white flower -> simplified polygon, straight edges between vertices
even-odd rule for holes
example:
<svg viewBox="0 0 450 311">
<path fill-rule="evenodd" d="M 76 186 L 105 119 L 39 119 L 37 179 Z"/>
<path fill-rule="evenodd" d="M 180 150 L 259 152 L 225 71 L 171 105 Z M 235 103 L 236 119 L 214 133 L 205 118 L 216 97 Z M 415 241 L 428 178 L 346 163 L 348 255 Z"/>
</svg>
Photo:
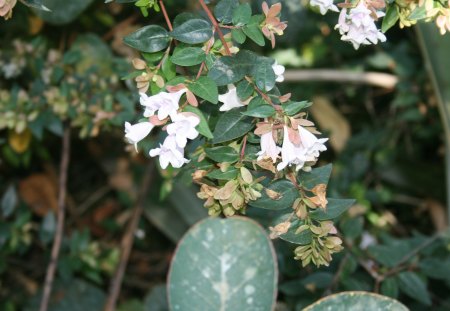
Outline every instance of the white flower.
<svg viewBox="0 0 450 311">
<path fill-rule="evenodd" d="M 260 141 L 261 151 L 257 152 L 258 157 L 258 161 L 264 158 L 264 157 L 268 157 L 272 158 L 273 163 L 275 163 L 277 159 L 280 152 L 280 147 L 277 146 L 274 140 L 273 135 L 271 130 L 270 132 L 263 134 Z"/>
<path fill-rule="evenodd" d="M 179 101 L 181 97 L 186 91 L 186 88 L 179 91 L 174 93 L 161 92 L 155 95 L 149 97 L 144 93 L 140 93 L 140 103 L 145 107 L 144 116 L 147 117 L 153 116 L 157 111 L 158 119 L 162 120 L 168 117 L 176 114 L 179 107 Z"/>
<path fill-rule="evenodd" d="M 364 0 L 361 0 L 355 8 L 350 9 L 349 13 L 347 15 L 347 9 L 342 9 L 339 17 L 338 24 L 334 27 L 339 30 L 342 36 L 340 40 L 351 42 L 356 50 L 362 44 L 369 45 L 378 43 L 378 41 L 382 42 L 386 41 L 386 37 L 376 26 L 370 10 L 366 6 Z M 377 17 L 385 16 L 383 12 L 377 12 Z"/>
<path fill-rule="evenodd" d="M 279 65 L 276 60 L 272 66 L 272 68 L 276 76 L 276 82 L 283 82 L 284 80 L 284 76 L 285 68 L 283 65 Z"/>
<path fill-rule="evenodd" d="M 280 171 L 289 165 L 296 165 L 296 170 L 301 169 L 307 160 L 305 155 L 306 149 L 301 144 L 298 146 L 295 145 L 290 141 L 287 126 L 284 126 L 284 131 L 283 144 L 281 150 L 282 161 L 277 166 L 277 170 Z"/>
<path fill-rule="evenodd" d="M 329 138 L 323 138 L 319 139 L 313 134 L 301 126 L 298 126 L 298 128 L 301 144 L 306 150 L 305 152 L 305 156 L 308 162 L 315 162 L 319 156 L 320 152 L 328 150 L 324 144 Z"/>
<path fill-rule="evenodd" d="M 167 126 L 167 131 L 169 135 L 174 136 L 178 147 L 184 148 L 186 145 L 188 139 L 194 139 L 200 134 L 195 128 L 200 122 L 200 118 L 193 114 L 180 113 L 171 117 L 173 122 Z"/>
<path fill-rule="evenodd" d="M 132 125 L 128 122 L 125 122 L 125 137 L 129 143 L 134 144 L 136 150 L 137 152 L 137 143 L 143 139 L 150 133 L 154 126 L 152 123 L 148 122 L 143 122 Z"/>
<path fill-rule="evenodd" d="M 335 12 L 339 12 L 339 10 L 336 5 L 333 4 L 333 0 L 311 0 L 310 3 L 311 6 L 315 7 L 319 7 L 320 13 L 323 15 L 325 15 L 329 9 L 330 10 Z"/>
<path fill-rule="evenodd" d="M 170 135 L 166 137 L 166 138 L 160 148 L 157 148 L 150 150 L 149 155 L 152 157 L 159 156 L 159 161 L 162 169 L 166 169 L 170 163 L 174 168 L 181 168 L 184 164 L 189 162 L 189 160 L 185 159 L 183 153 L 184 153 L 184 149 L 177 146 L 176 140 L 175 136 Z"/>
<path fill-rule="evenodd" d="M 231 84 L 232 85 L 228 85 L 228 92 L 224 94 L 218 96 L 218 100 L 224 104 L 218 109 L 221 111 L 228 111 L 234 108 L 245 106 L 246 102 L 242 102 L 237 95 L 237 91 L 235 86 Z"/>
</svg>

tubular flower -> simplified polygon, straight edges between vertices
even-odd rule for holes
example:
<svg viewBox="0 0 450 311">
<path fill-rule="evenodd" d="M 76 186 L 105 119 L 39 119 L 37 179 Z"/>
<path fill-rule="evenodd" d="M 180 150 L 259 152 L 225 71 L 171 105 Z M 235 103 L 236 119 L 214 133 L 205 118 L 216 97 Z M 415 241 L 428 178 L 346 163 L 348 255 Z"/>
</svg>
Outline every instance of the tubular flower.
<svg viewBox="0 0 450 311">
<path fill-rule="evenodd" d="M 272 131 L 269 132 L 264 134 L 262 134 L 260 142 L 261 149 L 262 150 L 257 153 L 258 157 L 258 161 L 266 157 L 271 158 L 273 162 L 274 163 L 275 163 L 277 159 L 280 152 L 280 147 L 277 146 L 275 140 L 274 140 Z"/>
<path fill-rule="evenodd" d="M 132 125 L 128 122 L 125 122 L 125 137 L 130 144 L 134 144 L 137 153 L 137 143 L 146 137 L 150 133 L 154 126 L 152 123 L 148 122 L 143 122 Z"/>
<path fill-rule="evenodd" d="M 179 101 L 181 97 L 188 89 L 183 89 L 173 93 L 161 92 L 157 94 L 152 96 L 148 96 L 144 93 L 140 93 L 140 101 L 141 105 L 145 107 L 144 116 L 149 117 L 157 114 L 159 120 L 163 120 L 169 116 L 174 116 L 179 108 Z"/>
<path fill-rule="evenodd" d="M 218 100 L 224 104 L 218 109 L 221 111 L 228 111 L 234 108 L 236 108 L 244 106 L 249 103 L 247 102 L 249 101 L 242 102 L 237 95 L 237 90 L 235 86 L 231 84 L 232 85 L 228 85 L 228 92 L 224 94 L 220 95 L 219 94 Z"/>
<path fill-rule="evenodd" d="M 302 168 L 307 160 L 305 154 L 306 149 L 301 144 L 297 146 L 293 144 L 290 140 L 287 126 L 284 126 L 284 131 L 283 144 L 281 150 L 282 161 L 277 165 L 277 170 L 280 171 L 286 167 L 292 165 L 296 165 L 296 171 Z"/>
<path fill-rule="evenodd" d="M 200 119 L 196 115 L 187 113 L 180 113 L 175 115 L 171 118 L 174 123 L 167 125 L 167 131 L 170 136 L 174 136 L 177 146 L 181 148 L 185 147 L 187 143 L 187 139 L 195 139 L 200 133 L 194 128 L 200 123 Z"/>
<path fill-rule="evenodd" d="M 162 169 L 166 169 L 170 163 L 174 168 L 181 168 L 184 164 L 189 162 L 189 160 L 185 159 L 183 154 L 185 149 L 179 147 L 176 142 L 175 136 L 170 135 L 166 137 L 166 138 L 160 148 L 151 149 L 149 153 L 151 157 L 159 156 L 159 161 Z"/>
<path fill-rule="evenodd" d="M 275 62 L 272 66 L 272 70 L 273 69 L 276 76 L 276 82 L 283 82 L 285 78 L 284 77 L 285 68 L 283 65 L 279 65 L 276 60 Z"/>
<path fill-rule="evenodd" d="M 326 14 L 328 10 L 336 12 L 339 12 L 339 10 L 337 6 L 333 4 L 333 0 L 311 0 L 310 3 L 311 6 L 320 8 L 319 9 L 321 14 L 324 15 Z"/>
</svg>

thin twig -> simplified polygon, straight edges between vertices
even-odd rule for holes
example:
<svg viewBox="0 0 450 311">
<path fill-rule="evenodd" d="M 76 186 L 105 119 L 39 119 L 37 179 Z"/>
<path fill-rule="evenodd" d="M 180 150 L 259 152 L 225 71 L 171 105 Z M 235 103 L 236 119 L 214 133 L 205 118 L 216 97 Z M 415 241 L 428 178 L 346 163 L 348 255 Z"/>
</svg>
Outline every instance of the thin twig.
<svg viewBox="0 0 450 311">
<path fill-rule="evenodd" d="M 152 181 L 154 169 L 153 161 L 151 161 L 145 171 L 138 197 L 137 202 L 125 233 L 121 241 L 121 251 L 120 260 L 114 275 L 110 283 L 109 294 L 105 304 L 104 311 L 114 311 L 126 268 L 132 247 L 134 238 L 134 234 L 137 228 L 140 219 L 144 209 L 144 202 Z"/>
<path fill-rule="evenodd" d="M 57 214 L 57 225 L 54 237 L 53 246 L 52 246 L 50 262 L 47 269 L 42 299 L 39 311 L 46 311 L 48 307 L 58 259 L 64 230 L 65 207 L 67 179 L 70 154 L 70 124 L 66 124 L 63 135 L 62 148 L 62 154 L 60 166 L 59 179 L 58 211 Z"/>
<path fill-rule="evenodd" d="M 161 8 L 163 14 L 168 27 L 170 31 L 173 31 L 173 27 L 171 22 L 168 16 L 167 11 L 164 4 L 163 0 L 159 0 L 159 4 Z"/>
<path fill-rule="evenodd" d="M 205 3 L 204 0 L 199 0 L 199 2 L 202 7 L 215 28 L 224 47 L 227 55 L 230 56 L 231 54 L 231 52 L 226 42 L 223 34 L 215 18 Z"/>
</svg>

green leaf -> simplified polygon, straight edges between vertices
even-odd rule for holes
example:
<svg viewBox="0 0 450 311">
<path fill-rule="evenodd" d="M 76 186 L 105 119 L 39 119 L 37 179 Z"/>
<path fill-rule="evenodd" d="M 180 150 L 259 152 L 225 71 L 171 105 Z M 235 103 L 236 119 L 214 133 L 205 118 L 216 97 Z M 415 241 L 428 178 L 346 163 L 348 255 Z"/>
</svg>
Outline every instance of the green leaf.
<svg viewBox="0 0 450 311">
<path fill-rule="evenodd" d="M 290 227 L 286 233 L 279 236 L 281 239 L 294 244 L 301 245 L 306 245 L 311 243 L 312 239 L 312 234 L 310 230 L 305 230 L 299 233 L 295 233 L 299 227 L 305 223 L 301 220 L 297 218 L 290 222 L 292 223 Z M 274 226 L 285 221 L 292 216 L 292 212 L 282 216 L 276 220 L 273 224 Z"/>
<path fill-rule="evenodd" d="M 44 5 L 43 0 L 21 0 L 22 3 L 29 7 L 34 8 L 36 9 L 50 12 L 50 9 L 49 9 Z"/>
<path fill-rule="evenodd" d="M 217 162 L 228 162 L 233 163 L 239 160 L 239 155 L 237 151 L 233 148 L 229 146 L 217 146 L 219 147 L 206 148 L 205 151 L 206 155 L 213 160 Z"/>
<path fill-rule="evenodd" d="M 450 280 L 450 274 L 448 273 L 450 270 L 450 258 L 445 259 L 431 258 L 426 258 L 419 262 L 419 267 L 421 272 L 428 276 L 428 277 L 437 279 Z"/>
<path fill-rule="evenodd" d="M 264 18 L 260 15 L 255 15 L 251 17 L 250 21 L 247 25 L 243 27 L 243 32 L 252 40 L 257 44 L 260 46 L 264 46 L 265 42 L 263 34 L 260 28 L 260 25 L 263 19 Z"/>
<path fill-rule="evenodd" d="M 27 5 L 34 7 L 34 11 L 39 17 L 45 21 L 50 24 L 59 25 L 67 24 L 75 20 L 94 0 L 73 0 L 69 1 L 51 0 L 27 0 Z M 43 9 L 44 7 L 48 10 Z"/>
<path fill-rule="evenodd" d="M 247 100 L 252 94 L 253 96 L 254 90 L 253 85 L 251 84 L 246 80 L 242 80 L 237 84 L 236 89 L 238 97 L 242 100 Z"/>
<path fill-rule="evenodd" d="M 145 309 L 143 310 L 148 311 L 169 311 L 169 308 L 167 298 L 167 294 L 166 285 L 164 284 L 162 285 L 158 285 L 152 288 L 152 289 L 146 296 L 144 300 Z M 131 311 L 136 311 L 134 310 L 128 310 Z"/>
<path fill-rule="evenodd" d="M 400 289 L 402 292 L 414 299 L 428 306 L 432 304 L 430 296 L 426 287 L 425 283 L 416 273 L 412 272 L 402 272 L 397 275 L 399 281 Z"/>
<path fill-rule="evenodd" d="M 214 139 L 214 136 L 210 129 L 207 121 L 205 117 L 201 111 L 197 108 L 189 105 L 184 108 L 184 111 L 189 112 L 191 112 L 195 114 L 200 118 L 200 122 L 198 126 L 196 128 L 200 134 L 210 139 Z"/>
<path fill-rule="evenodd" d="M 399 14 L 397 5 L 393 4 L 387 7 L 386 14 L 383 18 L 382 24 L 381 28 L 382 32 L 385 32 L 396 24 L 399 18 Z"/>
<path fill-rule="evenodd" d="M 14 186 L 13 185 L 9 185 L 4 194 L 1 200 L 1 204 L 2 214 L 4 218 L 6 218 L 12 214 L 16 206 L 18 201 L 17 198 L 17 194 Z"/>
<path fill-rule="evenodd" d="M 245 50 L 241 50 L 237 55 L 233 56 L 224 56 L 217 59 L 214 63 L 208 74 L 208 76 L 214 80 L 218 86 L 221 86 L 234 83 L 242 79 L 245 75 L 253 73 L 253 67 L 257 64 L 256 59 L 257 59 L 255 54 Z"/>
<path fill-rule="evenodd" d="M 206 76 L 202 76 L 197 80 L 192 82 L 187 85 L 189 90 L 193 92 L 194 94 L 211 103 L 216 104 L 218 103 L 218 88 L 215 82 L 210 78 Z"/>
<path fill-rule="evenodd" d="M 328 203 L 326 209 L 319 208 L 315 210 L 310 213 L 310 217 L 315 220 L 323 221 L 324 220 L 330 220 L 334 219 L 338 217 L 350 208 L 356 201 L 352 199 L 336 199 L 328 198 Z"/>
<path fill-rule="evenodd" d="M 243 136 L 253 128 L 254 124 L 252 123 L 253 119 L 249 117 L 242 114 L 246 107 L 242 107 L 229 110 L 221 115 L 216 125 L 214 132 L 214 136 L 213 143 L 216 144 L 224 142 Z"/>
<path fill-rule="evenodd" d="M 386 310 L 393 311 L 408 311 L 408 308 L 396 300 L 380 295 L 372 293 L 360 291 L 354 291 L 352 292 L 342 292 L 338 294 L 331 295 L 321 299 L 315 303 L 303 309 L 303 311 L 324 311 L 329 310 L 338 311 L 361 310 L 375 311 L 376 310 L 382 311 Z"/>
<path fill-rule="evenodd" d="M 170 80 L 176 77 L 176 67 L 172 61 L 167 57 L 165 57 L 164 61 L 163 61 L 161 69 L 163 73 L 166 80 Z"/>
<path fill-rule="evenodd" d="M 175 64 L 182 66 L 192 66 L 197 65 L 201 63 L 206 60 L 206 55 L 204 50 L 198 47 L 177 47 L 171 57 L 171 61 Z"/>
<path fill-rule="evenodd" d="M 256 223 L 246 218 L 234 217 L 229 219 L 210 218 L 201 222 L 193 227 L 184 237 L 179 244 L 171 264 L 168 282 L 168 288 L 169 304 L 173 310 L 212 310 L 233 311 L 240 310 L 251 304 L 251 310 L 270 310 L 274 308 L 278 275 L 277 271 L 275 254 L 271 243 L 264 230 Z"/>
<path fill-rule="evenodd" d="M 252 99 L 247 107 L 247 111 L 243 112 L 244 115 L 261 118 L 269 117 L 274 115 L 275 114 L 275 110 L 273 106 L 272 106 L 266 102 L 260 97 L 256 97 Z"/>
<path fill-rule="evenodd" d="M 297 178 L 300 184 L 304 187 L 309 190 L 313 189 L 316 185 L 321 184 L 328 184 L 328 181 L 330 177 L 332 170 L 332 164 L 330 164 L 317 168 L 312 169 L 310 172 L 306 172 L 302 171 Z"/>
<path fill-rule="evenodd" d="M 235 26 L 242 26 L 248 23 L 251 17 L 252 11 L 249 3 L 244 3 L 235 8 L 233 12 L 232 21 Z"/>
<path fill-rule="evenodd" d="M 160 51 L 164 49 L 169 45 L 170 39 L 167 31 L 163 27 L 156 25 L 150 25 L 142 28 L 128 35 L 123 39 L 124 43 L 138 50 L 143 52 L 152 53 Z"/>
<path fill-rule="evenodd" d="M 254 72 L 255 83 L 259 89 L 267 92 L 271 90 L 272 90 L 275 85 L 275 82 L 276 76 L 273 69 L 271 64 L 269 62 L 265 61 L 260 63 L 259 63 Z"/>
<path fill-rule="evenodd" d="M 217 4 L 214 9 L 214 14 L 218 21 L 222 22 L 224 24 L 228 24 L 232 22 L 233 11 L 237 8 L 239 4 L 238 0 L 222 0 L 217 3 Z"/>
<path fill-rule="evenodd" d="M 250 205 L 254 207 L 272 210 L 282 210 L 286 209 L 291 208 L 294 202 L 298 197 L 298 191 L 294 185 L 289 181 L 285 179 L 277 180 L 272 183 L 265 189 L 261 191 L 262 196 L 258 199 L 249 203 Z M 269 195 L 273 190 L 278 198 L 272 199 Z"/>
<path fill-rule="evenodd" d="M 398 265 L 403 259 L 406 253 L 407 253 L 412 249 L 407 241 L 398 241 L 391 245 L 372 245 L 368 247 L 368 251 L 371 256 L 379 263 L 389 268 L 392 268 Z"/>
<path fill-rule="evenodd" d="M 396 299 L 398 296 L 399 292 L 399 288 L 397 280 L 395 277 L 389 277 L 385 279 L 382 281 L 380 291 L 383 295 Z"/>
<path fill-rule="evenodd" d="M 211 38 L 213 34 L 212 30 L 212 26 L 206 21 L 202 19 L 190 19 L 174 29 L 170 34 L 174 38 L 179 41 L 190 44 L 196 44 L 205 42 Z"/>
<path fill-rule="evenodd" d="M 415 20 L 413 21 L 421 20 L 427 18 L 428 14 L 428 12 L 425 4 L 420 6 L 416 6 L 416 7 L 411 13 L 408 17 L 409 20 Z"/>
<path fill-rule="evenodd" d="M 234 167 L 232 167 L 227 170 L 228 171 L 222 172 L 221 170 L 217 169 L 212 171 L 206 175 L 208 177 L 213 179 L 222 180 L 232 180 L 237 178 L 238 174 L 239 171 Z"/>
<path fill-rule="evenodd" d="M 240 29 L 235 28 L 231 30 L 232 37 L 237 43 L 242 44 L 245 42 L 246 38 L 246 36 L 244 32 Z"/>
<path fill-rule="evenodd" d="M 309 107 L 313 104 L 311 102 L 307 101 L 294 102 L 290 101 L 282 105 L 282 108 L 285 113 L 289 116 L 291 116 L 295 115 L 301 111 L 301 110 Z"/>
</svg>

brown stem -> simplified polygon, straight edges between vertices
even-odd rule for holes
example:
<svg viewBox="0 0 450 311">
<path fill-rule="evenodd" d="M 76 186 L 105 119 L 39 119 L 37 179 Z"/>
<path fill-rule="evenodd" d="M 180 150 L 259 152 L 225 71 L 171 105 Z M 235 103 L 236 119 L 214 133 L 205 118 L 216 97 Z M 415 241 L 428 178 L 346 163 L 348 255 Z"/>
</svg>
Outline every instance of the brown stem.
<svg viewBox="0 0 450 311">
<path fill-rule="evenodd" d="M 202 7 L 206 13 L 208 17 L 213 24 L 216 30 L 223 45 L 228 56 L 232 55 L 231 54 L 231 52 L 229 49 L 219 25 L 218 24 L 215 18 L 212 13 L 207 6 L 204 1 L 205 0 L 199 0 L 199 2 Z"/>
<path fill-rule="evenodd" d="M 240 157 L 240 161 L 242 161 L 244 159 L 246 146 L 247 142 L 247 135 L 245 135 L 243 140 L 241 152 Z"/>
<path fill-rule="evenodd" d="M 174 31 L 173 30 L 172 24 L 168 16 L 165 6 L 163 2 L 163 0 L 159 0 L 159 4 L 161 8 L 163 14 L 168 27 L 170 31 Z"/>
<path fill-rule="evenodd" d="M 66 190 L 68 170 L 70 155 L 70 124 L 66 124 L 63 135 L 61 164 L 60 162 L 59 183 L 58 207 L 57 216 L 57 224 L 51 253 L 50 262 L 47 269 L 42 298 L 39 311 L 46 311 L 48 308 L 52 287 L 56 270 L 64 229 L 65 206 L 66 196 Z"/>
<path fill-rule="evenodd" d="M 196 76 L 196 79 L 199 79 L 205 67 L 206 63 L 204 60 L 201 64 L 200 68 Z M 208 44 L 205 51 L 205 54 L 208 55 L 213 44 L 213 40 L 209 40 Z"/>
<path fill-rule="evenodd" d="M 113 277 L 111 280 L 109 290 L 109 294 L 104 307 L 103 311 L 114 311 L 125 271 L 131 251 L 135 232 L 144 209 L 144 202 L 152 180 L 154 168 L 153 162 L 152 160 L 149 164 L 144 176 L 139 193 L 136 205 L 134 209 L 126 231 L 121 241 L 121 249 L 120 260 Z"/>
</svg>

